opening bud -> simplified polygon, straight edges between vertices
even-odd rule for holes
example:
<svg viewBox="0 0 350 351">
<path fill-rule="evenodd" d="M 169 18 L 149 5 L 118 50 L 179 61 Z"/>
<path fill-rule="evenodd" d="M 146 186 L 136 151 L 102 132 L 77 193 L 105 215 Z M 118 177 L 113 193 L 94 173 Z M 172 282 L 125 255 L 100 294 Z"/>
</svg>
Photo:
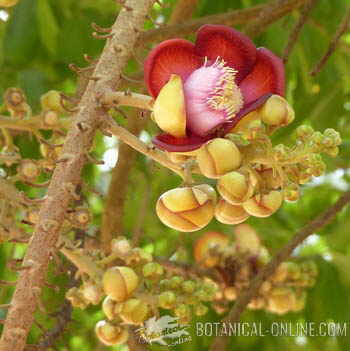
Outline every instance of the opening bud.
<svg viewBox="0 0 350 351">
<path fill-rule="evenodd" d="M 257 217 L 266 217 L 270 216 L 280 208 L 283 199 L 281 193 L 278 191 L 273 190 L 265 194 L 258 194 L 254 196 L 243 204 L 244 209 L 251 215 Z"/>
<path fill-rule="evenodd" d="M 111 297 L 114 301 L 120 302 L 124 301 L 134 292 L 138 285 L 139 279 L 134 270 L 128 267 L 123 267 L 118 266 L 107 269 L 103 276 L 103 286 L 105 293 Z"/>
<path fill-rule="evenodd" d="M 210 222 L 214 215 L 214 210 L 215 202 L 209 194 L 197 186 L 192 187 L 176 188 L 168 191 L 159 198 L 156 205 L 156 211 L 158 216 L 163 223 L 173 229 L 185 232 L 189 232 L 196 231 L 206 226 Z M 211 193 L 215 193 L 214 188 Z"/>
<path fill-rule="evenodd" d="M 233 205 L 223 199 L 220 199 L 215 209 L 215 216 L 218 221 L 225 224 L 238 224 L 244 222 L 249 216 L 249 215 L 241 205 Z"/>
<path fill-rule="evenodd" d="M 160 129 L 176 137 L 182 137 L 186 136 L 186 110 L 182 79 L 179 75 L 172 74 L 168 82 L 162 88 L 154 103 L 153 110 L 153 118 Z"/>
<path fill-rule="evenodd" d="M 285 126 L 289 124 L 294 120 L 295 116 L 294 111 L 287 101 L 282 97 L 278 95 L 272 95 L 262 106 L 259 111 L 262 121 L 268 125 L 275 126 Z"/>
<path fill-rule="evenodd" d="M 113 300 L 110 296 L 107 296 L 104 300 L 102 304 L 102 310 L 108 319 L 111 320 L 115 319 L 117 316 L 116 310 L 117 302 Z"/>
<path fill-rule="evenodd" d="M 198 165 L 202 174 L 207 177 L 216 179 L 225 174 L 236 169 L 240 166 L 242 159 L 241 153 L 237 147 L 232 141 L 222 138 L 215 138 L 203 145 L 199 150 L 197 155 L 197 159 Z"/>
<path fill-rule="evenodd" d="M 127 342 L 129 334 L 128 333 L 127 329 L 124 328 L 120 326 L 112 324 L 111 322 L 105 321 L 100 321 L 96 324 L 95 328 L 95 332 L 99 340 L 104 344 L 108 346 L 123 344 Z"/>
<path fill-rule="evenodd" d="M 217 189 L 221 196 L 228 202 L 234 205 L 239 205 L 246 201 L 253 195 L 256 183 L 256 179 L 251 173 L 240 171 L 234 171 L 229 173 L 228 173 L 220 178 L 217 183 Z"/>
</svg>

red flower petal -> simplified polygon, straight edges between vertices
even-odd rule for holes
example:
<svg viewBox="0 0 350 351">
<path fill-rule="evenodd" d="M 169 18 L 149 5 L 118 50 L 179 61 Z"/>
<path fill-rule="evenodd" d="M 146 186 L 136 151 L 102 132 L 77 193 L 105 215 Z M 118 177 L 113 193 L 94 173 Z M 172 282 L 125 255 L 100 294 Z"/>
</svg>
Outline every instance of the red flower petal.
<svg viewBox="0 0 350 351">
<path fill-rule="evenodd" d="M 239 83 L 252 69 L 256 60 L 256 47 L 250 39 L 240 32 L 230 27 L 222 25 L 204 25 L 198 30 L 196 43 L 195 44 L 195 52 L 198 56 L 207 57 L 211 60 L 216 60 L 219 55 L 229 66 L 237 70 L 237 83 Z"/>
<path fill-rule="evenodd" d="M 183 152 L 192 151 L 198 149 L 200 146 L 213 137 L 213 136 L 202 137 L 194 135 L 188 137 L 180 138 L 175 137 L 166 133 L 155 136 L 152 141 L 154 145 L 160 149 L 165 150 L 171 152 Z"/>
<path fill-rule="evenodd" d="M 257 51 L 257 58 L 256 63 L 251 73 L 241 82 L 240 87 L 244 100 L 245 105 L 250 103 L 256 100 L 260 97 L 268 93 L 276 94 L 284 96 L 285 90 L 285 79 L 284 66 L 282 60 L 266 48 L 259 48 Z"/>
<path fill-rule="evenodd" d="M 222 130 L 222 137 L 235 127 L 242 118 L 251 112 L 257 109 L 263 104 L 265 103 L 268 98 L 273 94 L 269 93 L 260 97 L 260 98 L 249 104 L 244 106 L 234 118 L 229 122 L 223 125 Z"/>
<path fill-rule="evenodd" d="M 144 64 L 145 80 L 147 86 L 150 94 L 154 97 L 156 97 L 163 85 L 167 83 L 171 74 L 177 74 L 184 80 L 196 69 L 200 67 L 203 60 L 194 53 L 194 46 L 191 42 L 181 39 L 172 39 L 163 42 L 153 49 L 148 56 Z"/>
</svg>

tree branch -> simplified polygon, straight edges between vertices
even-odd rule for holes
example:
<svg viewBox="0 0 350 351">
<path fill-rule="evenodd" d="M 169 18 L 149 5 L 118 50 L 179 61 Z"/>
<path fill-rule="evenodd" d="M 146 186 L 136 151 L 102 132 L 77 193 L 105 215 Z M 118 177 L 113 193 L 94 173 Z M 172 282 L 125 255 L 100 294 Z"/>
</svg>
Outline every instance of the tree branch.
<svg viewBox="0 0 350 351">
<path fill-rule="evenodd" d="M 231 11 L 223 14 L 212 15 L 206 16 L 180 24 L 165 26 L 159 29 L 154 29 L 143 33 L 139 38 L 139 43 L 143 44 L 153 42 L 159 42 L 170 38 L 179 37 L 184 37 L 193 33 L 200 27 L 205 24 L 223 24 L 233 26 L 244 25 L 249 21 L 253 20 L 268 8 L 270 8 L 272 3 L 276 3 L 273 1 L 266 4 L 244 9 Z M 274 9 L 266 19 L 265 26 L 266 26 L 276 21 L 296 9 L 302 6 L 307 0 L 287 0 L 280 6 Z M 254 32 L 251 36 L 255 36 Z"/>
<path fill-rule="evenodd" d="M 125 2 L 133 11 L 121 10 L 115 23 L 112 28 L 112 35 L 108 40 L 101 56 L 97 64 L 93 75 L 95 79 L 90 81 L 78 106 L 78 112 L 66 138 L 62 152 L 66 161 L 58 164 L 53 174 L 48 191 L 48 195 L 40 210 L 39 219 L 22 264 L 31 268 L 21 271 L 6 319 L 0 344 L 0 351 L 22 351 L 26 343 L 26 339 L 34 319 L 34 313 L 38 304 L 39 294 L 44 283 L 48 266 L 50 254 L 54 250 L 67 209 L 72 198 L 71 185 L 76 186 L 81 182 L 80 172 L 86 161 L 86 152 L 91 148 L 95 132 L 106 113 L 105 109 L 100 105 L 98 98 L 118 87 L 122 71 L 131 55 L 137 40 L 137 35 L 142 29 L 145 18 L 154 0 L 129 0 Z"/>
<path fill-rule="evenodd" d="M 168 22 L 169 25 L 177 24 L 182 23 L 188 19 L 192 16 L 197 6 L 198 2 L 198 0 L 178 0 Z"/>
<path fill-rule="evenodd" d="M 310 15 L 318 0 L 309 0 L 302 9 L 301 14 L 299 19 L 292 30 L 287 44 L 283 52 L 282 57 L 284 63 L 286 63 L 297 41 L 303 27 L 309 18 Z"/>
<path fill-rule="evenodd" d="M 334 36 L 331 41 L 328 49 L 324 56 L 321 59 L 315 66 L 310 73 L 310 75 L 314 76 L 318 73 L 319 73 L 322 68 L 326 63 L 332 54 L 333 54 L 337 47 L 340 39 L 343 34 L 347 31 L 350 25 L 350 7 L 349 7 L 340 24 Z"/>
<path fill-rule="evenodd" d="M 239 321 L 241 315 L 252 298 L 257 294 L 260 287 L 264 281 L 274 273 L 278 266 L 290 256 L 294 249 L 298 246 L 311 234 L 329 224 L 344 207 L 350 203 L 350 191 L 348 191 L 339 198 L 336 203 L 323 212 L 307 225 L 300 229 L 290 242 L 279 251 L 276 255 L 260 272 L 251 282 L 248 288 L 238 298 L 235 304 L 228 314 L 223 320 L 224 323 L 234 323 Z M 217 336 L 214 340 L 211 346 L 211 350 L 223 350 L 228 343 L 228 339 L 223 336 Z"/>
</svg>

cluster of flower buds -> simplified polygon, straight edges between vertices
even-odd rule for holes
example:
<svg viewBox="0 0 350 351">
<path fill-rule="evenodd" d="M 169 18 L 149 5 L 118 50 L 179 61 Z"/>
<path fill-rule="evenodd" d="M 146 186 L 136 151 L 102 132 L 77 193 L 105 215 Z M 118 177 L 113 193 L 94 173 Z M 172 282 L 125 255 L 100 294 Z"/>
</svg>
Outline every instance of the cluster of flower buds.
<svg viewBox="0 0 350 351">
<path fill-rule="evenodd" d="M 294 111 L 285 99 L 278 95 L 272 95 L 262 106 L 246 115 L 230 130 L 222 137 L 213 138 L 197 149 L 190 152 L 167 152 L 168 157 L 174 162 L 188 160 L 197 164 L 194 170 L 208 178 L 216 180 L 216 189 L 220 196 L 217 203 L 214 188 L 208 185 L 204 188 L 205 184 L 181 187 L 167 191 L 159 199 L 156 207 L 158 216 L 163 223 L 176 230 L 184 232 L 189 232 L 201 229 L 209 223 L 214 216 L 219 221 L 225 224 L 238 224 L 244 222 L 249 216 L 262 217 L 269 217 L 281 207 L 283 200 L 290 201 L 298 200 L 300 193 L 300 185 L 306 183 L 313 177 L 321 176 L 325 170 L 325 166 L 320 155 L 321 151 L 332 156 L 337 155 L 341 139 L 338 132 L 332 129 L 325 130 L 323 134 L 315 131 L 309 126 L 302 125 L 296 129 L 297 140 L 293 147 L 288 147 L 282 144 L 273 146 L 270 137 L 271 133 L 277 129 L 287 125 L 294 120 Z M 157 109 L 163 107 L 157 105 Z"/>
<path fill-rule="evenodd" d="M 215 269 L 222 277 L 223 283 L 216 295 L 213 307 L 218 313 L 224 313 L 228 308 L 228 304 L 237 298 L 241 291 L 247 288 L 251 280 L 270 259 L 267 249 L 262 245 L 258 236 L 254 229 L 246 224 L 241 224 L 235 227 L 235 241 L 231 244 L 228 235 L 216 232 L 207 232 L 196 241 L 194 248 L 194 256 L 197 263 L 203 267 Z M 299 311 L 304 308 L 307 296 L 305 288 L 311 287 L 315 284 L 317 275 L 317 267 L 313 261 L 307 261 L 298 263 L 294 261 L 288 261 L 281 264 L 273 275 L 266 280 L 261 287 L 257 296 L 252 299 L 247 308 L 252 309 L 263 309 L 271 313 L 282 314 Z"/>
<path fill-rule="evenodd" d="M 111 242 L 111 255 L 104 257 L 99 256 L 86 250 L 83 252 L 79 249 L 74 250 L 70 253 L 64 250 L 66 256 L 71 259 L 83 274 L 83 282 L 81 286 L 71 288 L 66 295 L 67 299 L 71 301 L 72 305 L 79 308 L 86 308 L 89 304 L 97 305 L 102 301 L 102 310 L 107 319 L 98 322 L 95 329 L 97 337 L 106 345 L 114 345 L 125 343 L 128 338 L 128 326 L 140 326 L 151 317 L 159 315 L 161 309 L 169 310 L 172 314 L 178 317 L 179 323 L 188 323 L 193 315 L 200 316 L 204 315 L 209 308 L 204 303 L 214 301 L 217 291 L 217 284 L 208 278 L 200 278 L 186 279 L 181 275 L 175 274 L 171 270 L 167 272 L 164 266 L 154 260 L 153 256 L 141 248 L 131 246 L 130 242 L 124 237 L 118 237 Z"/>
</svg>

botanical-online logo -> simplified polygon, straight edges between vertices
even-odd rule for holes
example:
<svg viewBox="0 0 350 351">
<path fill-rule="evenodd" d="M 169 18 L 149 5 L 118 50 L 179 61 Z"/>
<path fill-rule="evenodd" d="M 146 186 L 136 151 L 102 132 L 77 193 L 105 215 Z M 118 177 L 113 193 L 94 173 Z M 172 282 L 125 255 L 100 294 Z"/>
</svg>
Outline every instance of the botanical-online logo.
<svg viewBox="0 0 350 351">
<path fill-rule="evenodd" d="M 173 346 L 187 342 L 191 341 L 192 339 L 188 331 L 186 329 L 189 327 L 178 323 L 178 317 L 172 317 L 167 315 L 159 318 L 153 317 L 144 322 L 142 326 L 137 331 L 140 337 L 140 340 L 149 344 L 156 343 L 166 346 Z"/>
</svg>

